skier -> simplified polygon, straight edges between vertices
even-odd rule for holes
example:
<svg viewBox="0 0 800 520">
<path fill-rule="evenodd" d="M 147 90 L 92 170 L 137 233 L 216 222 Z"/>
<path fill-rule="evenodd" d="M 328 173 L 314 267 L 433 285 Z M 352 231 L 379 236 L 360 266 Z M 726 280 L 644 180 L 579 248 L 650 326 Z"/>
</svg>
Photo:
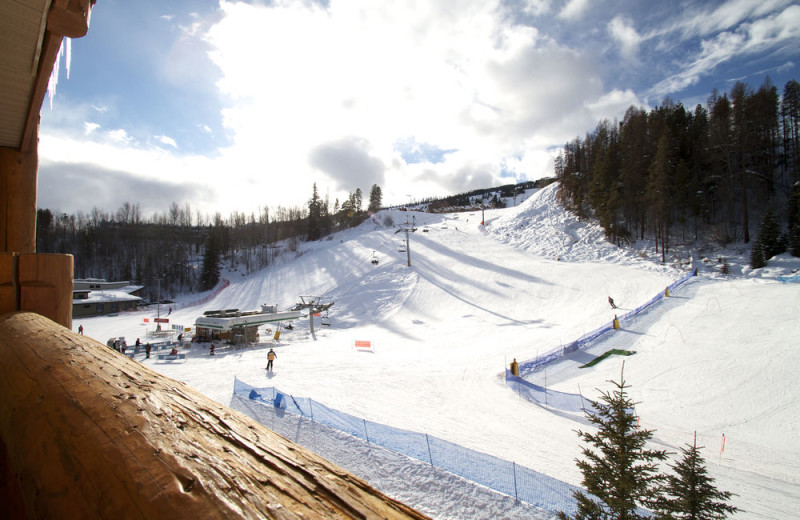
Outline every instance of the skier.
<svg viewBox="0 0 800 520">
<path fill-rule="evenodd" d="M 617 307 L 615 304 L 613 299 L 609 296 L 608 299 L 608 301 L 612 309 L 616 309 Z"/>
<path fill-rule="evenodd" d="M 78 331 L 80 335 L 83 335 L 84 331 L 82 324 L 80 325 L 79 326 Z"/>
<path fill-rule="evenodd" d="M 268 361 L 266 369 L 268 371 L 272 371 L 273 363 L 274 360 L 276 359 L 277 355 L 271 347 L 270 349 L 267 356 L 268 357 Z"/>
<path fill-rule="evenodd" d="M 149 359 L 150 357 L 151 349 L 151 345 L 148 341 L 145 346 L 146 358 Z"/>
</svg>

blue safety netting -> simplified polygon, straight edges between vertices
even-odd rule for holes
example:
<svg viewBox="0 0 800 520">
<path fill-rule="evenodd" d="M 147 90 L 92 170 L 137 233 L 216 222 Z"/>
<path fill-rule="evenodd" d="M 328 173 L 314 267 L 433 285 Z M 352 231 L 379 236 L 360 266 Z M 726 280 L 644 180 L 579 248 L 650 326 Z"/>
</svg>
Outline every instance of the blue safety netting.
<svg viewBox="0 0 800 520">
<path fill-rule="evenodd" d="M 551 512 L 563 511 L 572 515 L 576 510 L 573 492 L 579 488 L 517 464 L 446 441 L 430 435 L 396 428 L 366 420 L 335 410 L 309 398 L 294 397 L 273 387 L 255 388 L 237 379 L 234 383 L 234 395 L 261 405 L 269 412 L 269 421 L 281 421 L 289 414 L 302 417 L 346 433 L 362 440 L 429 464 Z M 245 411 L 252 417 L 270 427 L 260 415 Z"/>
</svg>

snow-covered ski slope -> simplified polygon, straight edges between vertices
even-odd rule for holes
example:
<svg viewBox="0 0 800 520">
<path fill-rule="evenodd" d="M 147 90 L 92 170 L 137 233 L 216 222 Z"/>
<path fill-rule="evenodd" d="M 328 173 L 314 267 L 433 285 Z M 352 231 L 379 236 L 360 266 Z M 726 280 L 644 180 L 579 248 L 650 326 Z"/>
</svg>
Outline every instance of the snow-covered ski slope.
<svg viewBox="0 0 800 520">
<path fill-rule="evenodd" d="M 317 295 L 333 301 L 330 327 L 319 326 L 312 338 L 307 320 L 300 320 L 276 342 L 263 332 L 263 344 L 244 350 L 219 349 L 213 358 L 194 345 L 185 363 L 165 364 L 136 358 L 169 376 L 185 382 L 223 404 L 230 404 L 234 377 L 258 387 L 269 386 L 375 422 L 429 434 L 524 466 L 576 485 L 582 478 L 573 461 L 581 455 L 575 429 L 587 427 L 581 418 L 543 408 L 519 398 L 504 384 L 503 371 L 513 358 L 524 361 L 574 339 L 614 319 L 606 299 L 611 294 L 623 313 L 645 302 L 688 271 L 664 266 L 609 244 L 598 227 L 577 220 L 555 204 L 556 185 L 550 185 L 513 208 L 486 211 L 486 226 L 480 226 L 481 212 L 438 215 L 385 210 L 359 227 L 301 247 L 295 256 L 254 274 L 224 273 L 232 284 L 205 306 L 175 309 L 169 319 L 190 326 L 204 310 L 226 308 L 257 309 L 263 302 L 289 308 L 303 295 Z M 800 397 L 798 335 L 800 331 L 800 291 L 796 284 L 779 284 L 775 277 L 800 266 L 798 260 L 785 256 L 771 260 L 770 267 L 754 272 L 735 264 L 744 260 L 728 255 L 735 277 L 724 279 L 695 258 L 701 275 L 667 300 L 591 347 L 595 353 L 617 347 L 638 352 L 625 359 L 625 373 L 643 426 L 654 430 L 658 444 L 672 451 L 691 441 L 695 431 L 718 487 L 738 494 L 731 502 L 746 511 L 737 518 L 794 518 L 800 498 Z M 619 376 L 623 358 L 614 355 L 590 369 L 577 369 L 580 359 L 569 359 L 534 375 L 535 383 L 594 398 Z M 156 315 L 154 309 L 124 315 L 80 320 L 88 334 L 103 342 L 110 336 L 147 338 L 143 318 Z M 512 502 L 488 498 L 478 514 L 473 505 L 458 509 L 459 489 L 442 494 L 440 508 L 425 506 L 424 511 L 438 518 L 490 518 L 499 514 L 511 517 Z M 418 226 L 410 238 L 411 268 L 399 246 L 406 235 L 395 231 L 408 218 Z M 279 352 L 272 378 L 264 372 L 268 345 Z M 373 353 L 355 350 L 356 341 L 370 341 Z M 386 215 L 393 217 L 394 227 L 383 226 Z M 374 251 L 379 265 L 370 263 Z"/>
</svg>

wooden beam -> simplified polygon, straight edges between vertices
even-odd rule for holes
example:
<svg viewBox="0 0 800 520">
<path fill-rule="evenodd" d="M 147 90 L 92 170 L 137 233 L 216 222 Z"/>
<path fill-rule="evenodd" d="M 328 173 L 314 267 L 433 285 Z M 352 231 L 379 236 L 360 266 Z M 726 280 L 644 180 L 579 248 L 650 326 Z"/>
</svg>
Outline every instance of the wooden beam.
<svg viewBox="0 0 800 520">
<path fill-rule="evenodd" d="M 30 100 L 20 148 L 21 152 L 30 152 L 38 149 L 38 134 L 41 109 L 51 74 L 64 36 L 46 30 L 33 89 Z"/>
<path fill-rule="evenodd" d="M 47 30 L 59 35 L 72 38 L 77 38 L 85 36 L 88 32 L 90 22 L 91 10 L 94 1 L 86 0 L 55 0 L 51 6 L 48 16 L 47 25 Z"/>
<path fill-rule="evenodd" d="M 279 519 L 423 519 L 427 517 L 377 491 L 362 480 L 239 413 L 87 337 L 75 333 L 31 312 L 0 315 L 0 498 L 3 510 L 16 518 L 161 518 L 196 519 L 269 518 Z"/>
</svg>

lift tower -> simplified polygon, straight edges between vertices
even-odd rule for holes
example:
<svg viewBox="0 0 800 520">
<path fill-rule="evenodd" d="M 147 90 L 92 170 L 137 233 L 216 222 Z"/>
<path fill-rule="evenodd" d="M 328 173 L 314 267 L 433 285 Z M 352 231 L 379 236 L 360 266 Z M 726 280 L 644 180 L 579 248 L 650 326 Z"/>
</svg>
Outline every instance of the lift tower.
<svg viewBox="0 0 800 520">
<path fill-rule="evenodd" d="M 405 241 L 405 248 L 407 256 L 407 266 L 411 267 L 410 245 L 409 242 L 409 233 L 414 233 L 417 229 L 415 225 L 415 216 L 412 216 L 412 222 L 410 225 L 407 218 L 405 224 L 401 224 L 399 228 L 395 233 L 396 234 L 404 231 L 406 236 Z"/>
</svg>

